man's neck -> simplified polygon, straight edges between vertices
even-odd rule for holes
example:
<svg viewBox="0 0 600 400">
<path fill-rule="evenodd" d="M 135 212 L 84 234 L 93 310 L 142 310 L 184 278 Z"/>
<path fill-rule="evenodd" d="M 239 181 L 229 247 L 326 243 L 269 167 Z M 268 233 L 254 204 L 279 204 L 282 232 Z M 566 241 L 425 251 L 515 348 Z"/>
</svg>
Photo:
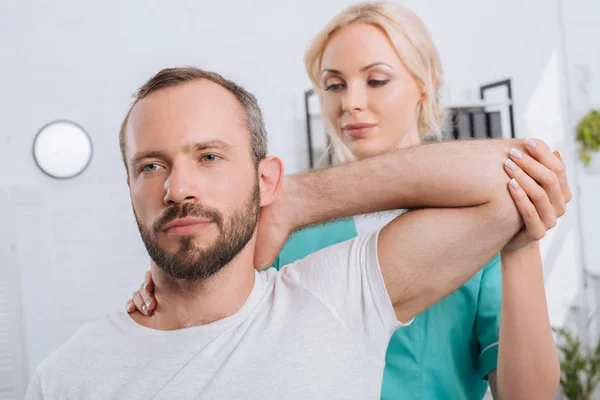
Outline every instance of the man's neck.
<svg viewBox="0 0 600 400">
<path fill-rule="evenodd" d="M 255 277 L 255 270 L 253 266 L 253 254 L 247 247 L 228 264 L 219 271 L 208 278 L 197 281 L 175 279 L 153 264 L 151 270 L 157 306 L 150 317 L 138 313 L 132 314 L 132 318 L 138 323 L 147 327 L 160 330 L 172 330 L 208 324 L 235 314 L 241 308 L 248 298 L 254 285 Z"/>
</svg>

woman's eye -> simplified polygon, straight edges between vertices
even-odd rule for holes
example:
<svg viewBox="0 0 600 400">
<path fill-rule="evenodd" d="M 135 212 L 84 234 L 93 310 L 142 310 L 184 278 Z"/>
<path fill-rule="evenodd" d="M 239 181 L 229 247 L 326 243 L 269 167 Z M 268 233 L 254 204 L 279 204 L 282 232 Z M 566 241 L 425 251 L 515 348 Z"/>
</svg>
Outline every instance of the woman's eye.
<svg viewBox="0 0 600 400">
<path fill-rule="evenodd" d="M 210 162 L 214 162 L 221 158 L 220 157 L 216 155 L 212 154 L 206 154 L 208 155 L 203 155 L 201 158 L 202 161 Z"/>
<path fill-rule="evenodd" d="M 342 88 L 344 86 L 340 83 L 331 83 L 333 84 L 326 85 L 325 90 L 328 91 L 336 91 Z"/>
<path fill-rule="evenodd" d="M 389 81 L 389 79 L 384 80 L 374 79 L 370 79 L 368 82 L 370 86 L 376 87 L 378 86 L 382 86 L 388 83 Z"/>
</svg>

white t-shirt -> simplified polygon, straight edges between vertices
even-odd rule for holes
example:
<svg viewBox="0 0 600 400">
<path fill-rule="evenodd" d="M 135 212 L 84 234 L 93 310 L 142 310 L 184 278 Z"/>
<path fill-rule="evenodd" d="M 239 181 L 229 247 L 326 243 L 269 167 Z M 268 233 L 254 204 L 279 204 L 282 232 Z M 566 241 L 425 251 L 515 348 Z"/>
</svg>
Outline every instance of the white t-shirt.
<svg viewBox="0 0 600 400">
<path fill-rule="evenodd" d="M 380 394 L 387 345 L 392 334 L 399 326 L 378 265 L 377 256 L 377 233 L 350 240 L 322 250 L 279 271 L 273 269 L 257 272 L 254 287 L 245 304 L 234 315 L 210 324 L 173 331 L 160 331 L 138 325 L 126 313 L 118 312 L 84 326 L 66 343 L 40 364 L 30 384 L 26 399 L 338 399 L 378 399 Z"/>
<path fill-rule="evenodd" d="M 374 233 L 380 230 L 399 216 L 409 211 L 405 209 L 399 209 L 397 210 L 393 210 L 357 215 L 353 217 L 356 230 L 358 236 Z"/>
</svg>

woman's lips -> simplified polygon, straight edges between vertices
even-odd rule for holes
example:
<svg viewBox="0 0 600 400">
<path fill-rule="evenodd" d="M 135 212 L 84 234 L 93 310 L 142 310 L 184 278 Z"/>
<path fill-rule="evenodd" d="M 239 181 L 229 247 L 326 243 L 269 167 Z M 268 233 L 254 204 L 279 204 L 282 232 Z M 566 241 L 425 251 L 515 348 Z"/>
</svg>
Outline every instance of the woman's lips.
<svg viewBox="0 0 600 400">
<path fill-rule="evenodd" d="M 345 134 L 355 139 L 361 138 L 366 136 L 378 125 L 367 123 L 357 123 L 355 124 L 348 124 L 342 127 Z"/>
</svg>

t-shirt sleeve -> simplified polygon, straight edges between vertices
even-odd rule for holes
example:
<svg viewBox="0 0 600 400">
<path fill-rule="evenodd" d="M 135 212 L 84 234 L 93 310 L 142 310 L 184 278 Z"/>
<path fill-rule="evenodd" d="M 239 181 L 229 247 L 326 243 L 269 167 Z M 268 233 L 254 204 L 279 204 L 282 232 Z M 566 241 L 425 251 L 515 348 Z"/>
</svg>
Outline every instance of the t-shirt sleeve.
<svg viewBox="0 0 600 400">
<path fill-rule="evenodd" d="M 501 259 L 499 253 L 494 259 L 483 268 L 475 324 L 475 333 L 480 352 L 478 360 L 478 370 L 479 374 L 482 379 L 487 379 L 488 374 L 497 368 L 500 321 L 501 301 Z"/>
<path fill-rule="evenodd" d="M 33 376 L 30 382 L 25 396 L 25 400 L 39 400 L 44 398 L 41 385 L 41 381 L 38 372 L 36 371 Z"/>
<path fill-rule="evenodd" d="M 286 242 L 273 266 L 278 270 L 294 262 L 302 259 L 310 254 L 325 248 L 329 246 L 337 244 L 353 238 L 357 236 L 356 228 L 354 224 L 354 219 L 347 218 L 307 227 L 294 232 Z"/>
<path fill-rule="evenodd" d="M 291 280 L 309 292 L 328 308 L 335 318 L 351 332 L 356 335 L 361 342 L 366 343 L 379 356 L 384 357 L 391 335 L 402 324 L 397 321 L 394 309 L 386 289 L 377 258 L 377 244 L 378 232 L 372 234 L 358 237 L 321 250 L 283 269 L 283 277 Z"/>
<path fill-rule="evenodd" d="M 327 247 L 353 238 L 357 236 L 356 229 L 353 219 L 342 219 L 321 224 L 306 227 L 294 232 L 286 242 L 274 263 L 269 267 L 278 270 L 294 262 L 302 259 L 312 253 Z"/>
</svg>

